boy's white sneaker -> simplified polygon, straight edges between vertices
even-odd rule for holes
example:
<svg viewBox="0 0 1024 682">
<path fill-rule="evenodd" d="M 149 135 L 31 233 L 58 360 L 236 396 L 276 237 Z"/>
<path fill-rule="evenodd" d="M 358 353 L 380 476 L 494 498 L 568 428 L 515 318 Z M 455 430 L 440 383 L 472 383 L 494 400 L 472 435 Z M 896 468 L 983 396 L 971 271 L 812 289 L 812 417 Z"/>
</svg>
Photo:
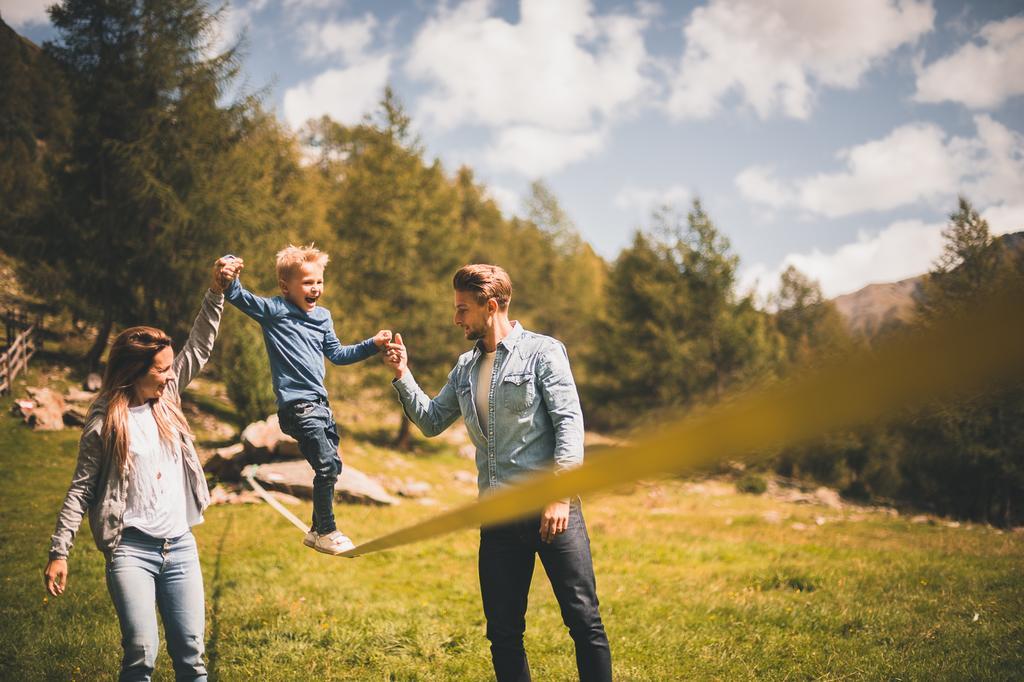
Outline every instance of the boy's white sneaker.
<svg viewBox="0 0 1024 682">
<path fill-rule="evenodd" d="M 347 551 L 353 549 L 355 545 L 349 538 L 339 531 L 335 530 L 328 534 L 322 535 L 310 531 L 304 540 L 304 544 L 311 547 L 317 551 L 328 554 L 337 555 Z M 310 535 L 314 536 L 312 544 L 309 544 Z"/>
<path fill-rule="evenodd" d="M 313 529 L 308 531 L 303 540 L 303 544 L 308 547 L 315 547 L 315 545 L 318 535 Z"/>
</svg>

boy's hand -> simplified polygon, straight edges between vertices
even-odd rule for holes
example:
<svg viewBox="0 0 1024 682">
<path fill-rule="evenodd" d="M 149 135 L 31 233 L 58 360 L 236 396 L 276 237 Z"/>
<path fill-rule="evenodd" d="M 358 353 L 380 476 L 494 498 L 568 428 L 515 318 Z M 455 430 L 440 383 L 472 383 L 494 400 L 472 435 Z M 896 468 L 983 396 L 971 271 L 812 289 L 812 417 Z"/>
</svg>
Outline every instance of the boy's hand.
<svg viewBox="0 0 1024 682">
<path fill-rule="evenodd" d="M 240 258 L 232 256 L 226 256 L 217 260 L 213 267 L 213 283 L 210 289 L 220 294 L 229 286 L 231 281 L 237 278 L 239 274 L 244 267 L 244 260 Z"/>
<path fill-rule="evenodd" d="M 395 334 L 393 341 L 387 345 L 383 358 L 384 362 L 388 366 L 394 371 L 396 379 L 401 379 L 408 370 L 408 357 L 407 350 L 402 339 L 401 334 Z"/>
<path fill-rule="evenodd" d="M 391 341 L 392 339 L 392 332 L 389 330 L 379 330 L 372 339 L 379 350 L 384 350 Z"/>
</svg>

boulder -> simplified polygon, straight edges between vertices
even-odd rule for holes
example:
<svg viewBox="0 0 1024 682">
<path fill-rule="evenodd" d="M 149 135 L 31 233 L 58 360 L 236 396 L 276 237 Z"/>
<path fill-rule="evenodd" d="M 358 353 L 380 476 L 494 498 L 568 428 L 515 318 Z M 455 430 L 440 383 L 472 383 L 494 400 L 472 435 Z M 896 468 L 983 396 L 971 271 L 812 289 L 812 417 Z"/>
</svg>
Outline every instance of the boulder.
<svg viewBox="0 0 1024 682">
<path fill-rule="evenodd" d="M 402 497 L 411 498 L 421 498 L 427 495 L 433 487 L 429 483 L 422 481 L 407 481 L 397 488 L 397 494 Z"/>
<path fill-rule="evenodd" d="M 15 399 L 13 402 L 11 411 L 13 415 L 20 416 L 27 422 L 32 412 L 36 407 L 36 401 L 29 399 Z"/>
<path fill-rule="evenodd" d="M 64 396 L 65 401 L 68 402 L 82 403 L 89 404 L 97 398 L 96 393 L 82 390 L 75 388 L 70 388 Z"/>
<path fill-rule="evenodd" d="M 67 426 L 74 426 L 81 427 L 85 425 L 87 416 L 84 411 L 75 407 L 69 407 L 64 412 L 62 416 L 64 424 Z"/>
<path fill-rule="evenodd" d="M 83 383 L 83 389 L 87 391 L 94 392 L 99 391 L 102 385 L 102 378 L 99 374 L 94 372 L 95 373 L 89 373 Z"/>
<path fill-rule="evenodd" d="M 242 442 L 214 450 L 205 460 L 203 464 L 203 470 L 225 481 L 239 481 L 242 468 L 249 463 Z"/>
<path fill-rule="evenodd" d="M 285 492 L 306 499 L 312 499 L 313 471 L 307 462 L 302 460 L 261 464 L 256 470 L 254 478 L 266 488 Z M 335 499 L 343 502 L 384 506 L 398 504 L 399 500 L 387 493 L 380 483 L 353 467 L 346 464 L 335 486 Z"/>
<path fill-rule="evenodd" d="M 241 435 L 242 442 L 250 462 L 258 463 L 267 462 L 273 457 L 301 457 L 297 441 L 281 431 L 277 415 L 271 415 L 264 421 L 255 422 L 246 426 Z"/>
<path fill-rule="evenodd" d="M 63 416 L 66 409 L 66 404 L 61 394 L 48 388 L 40 388 L 30 387 L 26 389 L 35 406 L 25 420 L 33 429 L 49 431 L 56 430 L 62 430 L 65 426 Z"/>
<path fill-rule="evenodd" d="M 461 483 L 477 484 L 477 476 L 475 473 L 465 470 L 456 470 L 453 474 L 453 479 Z"/>
<path fill-rule="evenodd" d="M 842 509 L 843 504 L 837 491 L 826 487 L 818 487 L 814 492 L 815 502 L 833 509 Z"/>
</svg>

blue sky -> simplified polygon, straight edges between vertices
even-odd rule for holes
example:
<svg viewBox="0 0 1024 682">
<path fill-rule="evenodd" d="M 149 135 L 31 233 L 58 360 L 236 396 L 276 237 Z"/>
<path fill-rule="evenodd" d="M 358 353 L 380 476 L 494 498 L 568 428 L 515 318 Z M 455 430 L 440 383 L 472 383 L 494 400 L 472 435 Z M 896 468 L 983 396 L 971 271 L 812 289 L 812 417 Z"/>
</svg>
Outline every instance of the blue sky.
<svg viewBox="0 0 1024 682">
<path fill-rule="evenodd" d="M 612 259 L 663 202 L 684 206 L 697 194 L 741 258 L 741 287 L 766 294 L 789 263 L 818 278 L 829 296 L 848 292 L 874 281 L 892 281 L 926 271 L 941 249 L 941 229 L 960 191 L 973 200 L 997 234 L 1024 229 L 1024 14 L 1020 1 L 966 2 L 928 0 L 712 0 L 705 2 L 589 2 L 582 0 L 395 2 L 300 0 L 240 0 L 224 8 L 220 46 L 246 36 L 245 78 L 250 89 L 268 86 L 267 105 L 292 126 L 324 113 L 344 122 L 356 122 L 390 82 L 405 103 L 430 156 L 438 156 L 449 170 L 468 163 L 507 212 L 517 212 L 529 181 L 540 177 L 552 187 L 580 230 L 602 255 Z M 37 43 L 54 37 L 41 1 L 0 0 L 0 15 Z"/>
</svg>

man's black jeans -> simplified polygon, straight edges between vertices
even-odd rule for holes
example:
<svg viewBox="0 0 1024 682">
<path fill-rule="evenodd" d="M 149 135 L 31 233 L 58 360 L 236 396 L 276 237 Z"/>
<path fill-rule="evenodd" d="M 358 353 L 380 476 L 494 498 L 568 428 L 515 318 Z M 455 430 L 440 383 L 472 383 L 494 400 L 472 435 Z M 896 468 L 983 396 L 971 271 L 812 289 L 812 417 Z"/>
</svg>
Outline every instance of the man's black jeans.
<svg viewBox="0 0 1024 682">
<path fill-rule="evenodd" d="M 599 612 L 589 539 L 580 506 L 574 501 L 570 509 L 568 528 L 549 545 L 540 540 L 540 516 L 535 516 L 510 523 L 482 528 L 479 557 L 479 577 L 493 664 L 498 682 L 523 682 L 531 679 L 523 640 L 528 597 L 536 556 L 539 555 L 560 607 L 563 620 L 574 640 L 578 673 L 583 682 L 611 680 L 611 660 L 609 644 Z"/>
</svg>

